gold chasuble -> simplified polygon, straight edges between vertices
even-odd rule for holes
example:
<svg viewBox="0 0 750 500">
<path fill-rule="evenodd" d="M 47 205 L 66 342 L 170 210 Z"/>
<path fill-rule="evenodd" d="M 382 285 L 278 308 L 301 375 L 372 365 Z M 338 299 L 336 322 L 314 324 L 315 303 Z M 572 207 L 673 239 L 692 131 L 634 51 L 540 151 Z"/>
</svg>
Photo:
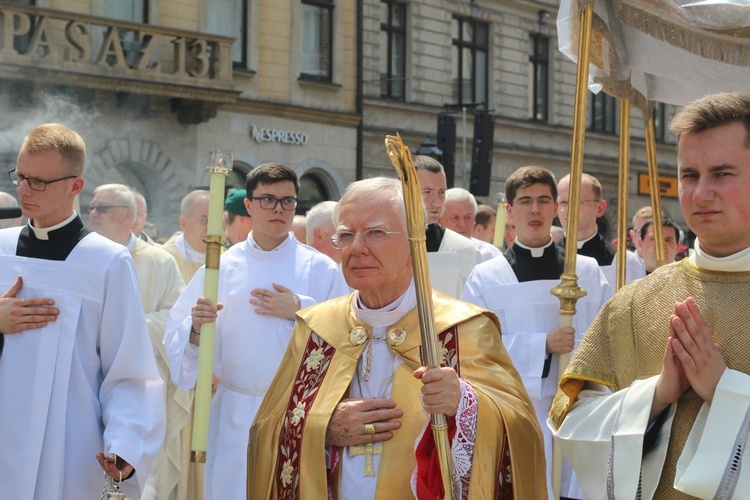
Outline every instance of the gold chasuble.
<svg viewBox="0 0 750 500">
<path fill-rule="evenodd" d="M 367 342 L 355 346 L 350 340 L 350 332 L 359 325 L 370 335 L 372 328 L 358 319 L 353 310 L 354 293 L 301 311 L 292 338 L 273 382 L 266 395 L 251 429 L 248 457 L 248 499 L 289 498 L 319 499 L 339 496 L 340 461 L 332 471 L 327 470 L 325 435 L 330 418 L 337 404 L 346 397 Z M 434 292 L 433 296 L 436 328 L 442 347 L 445 365 L 452 366 L 477 393 L 478 411 L 476 435 L 468 498 L 478 499 L 501 498 L 531 499 L 546 498 L 544 459 L 540 432 L 532 405 L 502 343 L 497 319 L 492 313 Z M 412 376 L 412 371 L 422 365 L 417 309 L 413 309 L 387 331 L 399 328 L 406 332 L 405 340 L 398 346 L 389 345 L 389 349 L 405 363 L 395 372 L 391 397 L 403 412 L 400 429 L 396 430 L 392 439 L 383 443 L 375 498 L 411 498 L 410 478 L 416 466 L 415 443 L 430 418 L 422 410 L 419 397 L 422 383 Z"/>
<path fill-rule="evenodd" d="M 604 385 L 616 391 L 629 387 L 634 381 L 656 376 L 661 372 L 669 330 L 669 319 L 677 301 L 683 301 L 688 297 L 694 297 L 706 319 L 714 340 L 719 346 L 728 368 L 750 375 L 750 338 L 748 331 L 750 316 L 747 301 L 750 296 L 750 272 L 723 272 L 700 269 L 687 258 L 679 262 L 661 267 L 648 277 L 631 283 L 619 291 L 602 309 L 587 333 L 564 375 L 550 413 L 551 424 L 559 428 L 587 381 Z M 693 498 L 673 488 L 677 464 L 700 409 L 704 401 L 690 388 L 678 401 L 661 474 L 654 498 L 664 499 Z"/>
<path fill-rule="evenodd" d="M 204 264 L 203 262 L 192 262 L 184 258 L 176 242 L 175 235 L 162 245 L 162 248 L 170 253 L 175 258 L 186 285 L 190 282 L 196 273 Z"/>
</svg>

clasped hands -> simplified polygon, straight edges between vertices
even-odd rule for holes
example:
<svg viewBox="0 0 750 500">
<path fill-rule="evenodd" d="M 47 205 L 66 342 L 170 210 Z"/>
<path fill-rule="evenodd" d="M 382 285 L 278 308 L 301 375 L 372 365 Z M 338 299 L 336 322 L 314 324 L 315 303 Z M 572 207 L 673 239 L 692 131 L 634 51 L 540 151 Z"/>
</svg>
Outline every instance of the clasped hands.
<svg viewBox="0 0 750 500">
<path fill-rule="evenodd" d="M 339 403 L 333 412 L 326 431 L 326 445 L 340 447 L 379 441 L 389 441 L 393 436 L 393 432 L 399 429 L 401 425 L 398 419 L 403 416 L 403 411 L 396 407 L 396 403 L 391 399 L 369 398 L 346 398 Z M 414 377 L 421 380 L 423 384 L 421 390 L 423 407 L 426 412 L 444 414 L 450 417 L 456 414 L 460 400 L 460 383 L 455 371 L 451 368 L 432 368 L 421 367 L 413 372 Z M 370 428 L 366 427 L 367 423 L 373 426 Z"/>
<path fill-rule="evenodd" d="M 685 301 L 677 302 L 669 321 L 669 335 L 664 357 L 664 366 L 657 382 L 651 412 L 650 422 L 668 406 L 677 401 L 684 392 L 691 388 L 706 402 L 711 403 L 717 386 L 726 368 L 726 364 L 720 350 L 719 345 L 714 342 L 705 319 L 694 298 L 688 297 Z"/>
</svg>

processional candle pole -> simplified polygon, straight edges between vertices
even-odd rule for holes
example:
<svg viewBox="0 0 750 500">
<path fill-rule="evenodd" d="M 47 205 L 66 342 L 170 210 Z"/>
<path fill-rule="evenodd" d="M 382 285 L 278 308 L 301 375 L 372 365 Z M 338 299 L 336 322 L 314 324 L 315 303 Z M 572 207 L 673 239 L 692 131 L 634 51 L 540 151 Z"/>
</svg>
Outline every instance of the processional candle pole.
<svg viewBox="0 0 750 500">
<path fill-rule="evenodd" d="M 212 151 L 209 156 L 209 164 L 207 168 L 210 178 L 206 258 L 204 276 L 204 289 L 203 296 L 216 305 L 218 298 L 219 268 L 220 261 L 224 200 L 226 179 L 232 169 L 232 154 Z M 211 400 L 216 322 L 201 324 L 197 380 L 196 384 L 192 442 L 191 462 L 205 463 L 206 455 L 210 404 Z"/>
<path fill-rule="evenodd" d="M 506 193 L 500 192 L 497 196 L 496 214 L 495 227 L 493 239 L 493 245 L 502 250 L 508 250 L 504 246 L 505 229 L 508 215 L 506 207 L 507 202 L 505 194 Z"/>
</svg>

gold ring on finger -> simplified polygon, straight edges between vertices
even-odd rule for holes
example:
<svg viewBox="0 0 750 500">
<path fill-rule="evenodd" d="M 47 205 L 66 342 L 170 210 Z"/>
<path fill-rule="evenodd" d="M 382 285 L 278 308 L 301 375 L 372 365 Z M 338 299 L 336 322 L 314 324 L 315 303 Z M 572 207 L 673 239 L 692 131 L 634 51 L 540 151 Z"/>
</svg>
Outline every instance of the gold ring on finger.
<svg viewBox="0 0 750 500">
<path fill-rule="evenodd" d="M 366 423 L 368 424 L 364 424 L 364 433 L 367 434 L 374 434 L 375 432 L 375 428 L 373 424 L 371 423 Z"/>
</svg>

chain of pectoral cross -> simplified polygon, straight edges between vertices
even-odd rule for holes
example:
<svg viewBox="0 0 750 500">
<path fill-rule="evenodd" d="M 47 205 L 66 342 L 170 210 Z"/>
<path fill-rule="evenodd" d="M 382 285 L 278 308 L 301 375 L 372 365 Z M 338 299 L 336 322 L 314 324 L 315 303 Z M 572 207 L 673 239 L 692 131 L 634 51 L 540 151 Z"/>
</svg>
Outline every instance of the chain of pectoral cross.
<svg viewBox="0 0 750 500">
<path fill-rule="evenodd" d="M 353 445 L 349 446 L 349 455 L 353 457 L 364 455 L 365 459 L 364 476 L 367 477 L 371 477 L 375 476 L 374 461 L 374 455 L 382 455 L 383 445 L 375 446 L 371 441 L 361 446 L 357 446 Z M 387 382 L 384 390 L 381 396 L 381 400 L 385 398 L 391 385 L 393 382 L 398 366 L 391 374 Z M 360 397 L 365 397 L 362 388 L 361 380 L 359 371 L 359 367 L 357 367 L 356 372 L 357 381 Z"/>
</svg>

